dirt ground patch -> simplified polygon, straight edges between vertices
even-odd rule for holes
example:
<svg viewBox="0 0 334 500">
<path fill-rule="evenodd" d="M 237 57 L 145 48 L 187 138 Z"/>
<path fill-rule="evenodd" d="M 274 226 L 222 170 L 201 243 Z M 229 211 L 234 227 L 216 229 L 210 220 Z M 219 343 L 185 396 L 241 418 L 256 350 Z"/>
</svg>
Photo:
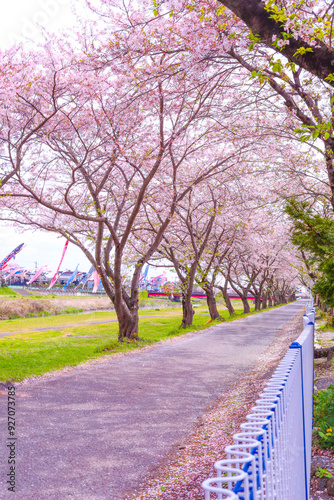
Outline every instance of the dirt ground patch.
<svg viewBox="0 0 334 500">
<path fill-rule="evenodd" d="M 104 310 L 112 310 L 113 308 L 110 299 L 105 297 L 101 297 L 59 298 L 51 298 L 47 297 L 38 299 L 28 298 L 14 298 L 0 297 L 0 319 L 5 320 L 19 318 L 25 318 L 33 316 L 50 315 L 55 315 L 68 312 L 86 312 Z"/>
</svg>

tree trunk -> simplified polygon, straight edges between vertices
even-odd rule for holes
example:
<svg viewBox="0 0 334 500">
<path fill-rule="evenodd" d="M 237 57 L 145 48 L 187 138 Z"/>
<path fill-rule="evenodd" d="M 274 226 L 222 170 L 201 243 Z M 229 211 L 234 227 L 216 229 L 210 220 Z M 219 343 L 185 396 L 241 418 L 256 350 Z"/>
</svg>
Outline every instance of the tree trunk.
<svg viewBox="0 0 334 500">
<path fill-rule="evenodd" d="M 267 301 L 268 297 L 266 292 L 265 291 L 262 295 L 262 309 L 266 309 L 267 307 Z"/>
<path fill-rule="evenodd" d="M 260 297 L 258 294 L 254 294 L 254 299 L 255 311 L 260 311 L 261 306 L 261 302 Z"/>
<path fill-rule="evenodd" d="M 249 303 L 247 299 L 247 296 L 243 296 L 242 294 L 241 299 L 243 304 L 244 310 L 244 314 L 250 313 L 250 308 Z"/>
<path fill-rule="evenodd" d="M 209 285 L 204 288 L 206 295 L 207 303 L 209 310 L 211 320 L 220 319 L 220 316 L 218 310 L 217 311 L 217 306 L 214 294 L 212 289 Z"/>
<path fill-rule="evenodd" d="M 130 311 L 125 311 L 124 307 L 123 310 L 124 311 L 116 312 L 119 324 L 119 334 L 118 339 L 121 343 L 125 339 L 133 340 L 131 339 L 139 340 L 138 333 L 138 323 L 139 319 L 138 314 L 138 309 Z"/>
<path fill-rule="evenodd" d="M 270 291 L 268 294 L 268 304 L 269 308 L 273 307 L 272 293 Z"/>
<path fill-rule="evenodd" d="M 288 302 L 287 301 L 286 298 L 284 294 L 280 294 L 279 297 L 279 302 L 280 304 L 284 304 Z"/>
<path fill-rule="evenodd" d="M 117 263 L 119 268 L 117 273 L 117 267 L 115 263 L 115 270 L 114 291 L 112 288 L 109 281 L 103 274 L 101 279 L 105 289 L 114 306 L 118 321 L 119 327 L 119 332 L 118 339 L 120 343 L 125 339 L 133 340 L 131 339 L 139 340 L 138 332 L 139 320 L 138 314 L 139 306 L 139 302 L 138 283 L 132 283 L 131 292 L 130 296 L 123 288 L 120 269 L 121 260 L 119 259 Z"/>
<path fill-rule="evenodd" d="M 192 325 L 193 319 L 195 312 L 192 306 L 191 299 L 191 295 L 192 287 L 190 291 L 188 288 L 188 290 L 182 293 L 182 304 L 183 312 L 182 325 L 181 323 L 182 328 L 185 328 Z"/>
<path fill-rule="evenodd" d="M 224 287 L 220 286 L 218 288 L 220 289 L 223 295 L 226 306 L 228 310 L 230 316 L 231 316 L 235 315 L 235 311 L 232 304 L 228 294 L 227 292 L 227 288 L 225 285 Z"/>
<path fill-rule="evenodd" d="M 290 61 L 294 62 L 306 70 L 324 80 L 333 72 L 332 59 L 332 50 L 324 44 L 320 44 L 315 47 L 311 47 L 303 40 L 296 37 L 289 38 L 289 44 L 286 44 L 282 47 L 274 44 L 274 34 L 277 39 L 282 38 L 282 21 L 273 19 L 270 12 L 266 12 L 264 2 L 260 0 L 220 0 L 221 3 L 233 11 L 238 17 L 244 21 L 254 34 L 260 37 L 261 42 L 274 49 L 280 54 L 282 54 Z M 301 56 L 298 50 L 304 50 Z M 332 80 L 329 84 L 333 86 Z"/>
<path fill-rule="evenodd" d="M 229 297 L 227 291 L 226 294 L 224 297 L 224 299 L 230 315 L 231 316 L 235 315 L 235 311 L 231 301 Z"/>
<path fill-rule="evenodd" d="M 279 302 L 277 293 L 275 292 L 273 295 L 273 302 L 274 306 L 280 305 L 279 304 Z"/>
<path fill-rule="evenodd" d="M 333 139 L 331 138 L 325 142 L 326 150 L 325 157 L 328 177 L 331 191 L 331 203 L 333 210 L 334 208 L 334 175 L 333 162 L 334 150 Z"/>
<path fill-rule="evenodd" d="M 246 314 L 250 312 L 250 308 L 249 303 L 247 299 L 250 288 L 250 286 L 246 287 L 246 288 L 239 286 L 239 288 L 237 288 L 235 284 L 233 282 L 229 276 L 229 281 L 233 290 L 238 294 L 242 301 L 244 309 L 244 314 Z"/>
</svg>

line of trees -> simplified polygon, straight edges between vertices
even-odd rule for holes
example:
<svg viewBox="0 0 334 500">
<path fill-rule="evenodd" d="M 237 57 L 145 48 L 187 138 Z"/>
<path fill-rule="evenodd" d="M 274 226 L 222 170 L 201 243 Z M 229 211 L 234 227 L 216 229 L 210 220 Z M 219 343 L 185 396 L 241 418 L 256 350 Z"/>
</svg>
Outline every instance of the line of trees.
<svg viewBox="0 0 334 500">
<path fill-rule="evenodd" d="M 333 60 L 333 26 L 334 4 L 325 0 L 315 2 L 311 1 L 251 0 L 246 2 L 242 0 L 219 0 L 223 7 L 217 10 L 206 2 L 206 9 L 214 13 L 217 28 L 221 33 L 221 40 L 229 38 L 233 41 L 226 50 L 248 70 L 252 78 L 261 86 L 271 88 L 274 95 L 284 103 L 292 118 L 290 126 L 280 134 L 297 138 L 313 152 L 310 164 L 298 171 L 288 166 L 289 173 L 299 177 L 300 188 L 286 198 L 285 209 L 292 224 L 292 240 L 299 252 L 304 264 L 304 271 L 300 277 L 306 286 L 313 289 L 325 306 L 332 309 L 334 305 L 333 228 L 334 193 L 334 158 L 333 87 L 334 83 Z"/>
<path fill-rule="evenodd" d="M 233 309 L 225 292 L 228 282 L 242 299 L 246 313 L 248 309 L 247 294 L 252 291 L 259 310 L 261 295 L 265 305 L 281 302 L 292 292 L 303 265 L 299 255 L 288 242 L 289 224 L 283 212 L 282 196 L 320 192 L 331 203 L 331 182 L 303 175 L 310 153 L 290 138 L 301 119 L 298 109 L 306 106 L 312 119 L 316 120 L 317 101 L 288 81 L 280 92 L 276 92 L 276 78 L 285 82 L 284 69 L 282 75 L 259 50 L 254 61 L 249 61 L 249 39 L 238 48 L 231 46 L 227 26 L 231 16 L 206 4 L 194 4 L 193 8 L 165 3 L 154 13 L 146 6 L 138 15 L 138 6 L 130 3 L 126 10 L 101 2 L 108 30 L 101 24 L 94 30 L 82 30 L 77 40 L 54 41 L 26 55 L 21 47 L 2 54 L 2 92 L 0 96 L 1 218 L 27 228 L 35 228 L 60 234 L 80 248 L 97 271 L 117 313 L 120 339 L 138 337 L 138 289 L 143 266 L 155 259 L 167 261 L 174 267 L 182 286 L 183 326 L 191 325 L 194 314 L 190 296 L 195 281 L 206 291 L 211 318 L 219 317 L 214 297 L 218 286 L 232 315 Z M 315 140 L 327 141 L 326 132 L 320 130 Z M 129 290 L 123 287 L 125 271 L 130 281 Z M 299 174 L 291 177 L 291 169 Z M 292 98 L 296 108 L 289 106 Z"/>
</svg>

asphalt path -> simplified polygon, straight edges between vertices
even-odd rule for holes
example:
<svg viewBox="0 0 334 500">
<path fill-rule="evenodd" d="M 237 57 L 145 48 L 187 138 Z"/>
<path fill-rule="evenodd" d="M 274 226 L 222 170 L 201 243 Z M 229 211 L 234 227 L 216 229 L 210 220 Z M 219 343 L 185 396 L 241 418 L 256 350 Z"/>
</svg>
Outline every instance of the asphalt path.
<svg viewBox="0 0 334 500">
<path fill-rule="evenodd" d="M 124 498 L 125 493 L 137 487 L 144 478 L 161 463 L 171 450 L 188 436 L 197 420 L 211 403 L 228 390 L 230 385 L 256 362 L 287 322 L 293 319 L 305 304 L 303 300 L 280 308 L 267 311 L 232 322 L 220 324 L 193 335 L 187 335 L 179 342 L 162 344 L 151 349 L 112 359 L 105 363 L 75 369 L 50 378 L 33 381 L 16 388 L 16 437 L 15 445 L 16 461 L 16 493 L 7 490 L 8 458 L 10 450 L 7 427 L 7 395 L 0 396 L 0 498 L 6 500 L 111 500 Z"/>
</svg>

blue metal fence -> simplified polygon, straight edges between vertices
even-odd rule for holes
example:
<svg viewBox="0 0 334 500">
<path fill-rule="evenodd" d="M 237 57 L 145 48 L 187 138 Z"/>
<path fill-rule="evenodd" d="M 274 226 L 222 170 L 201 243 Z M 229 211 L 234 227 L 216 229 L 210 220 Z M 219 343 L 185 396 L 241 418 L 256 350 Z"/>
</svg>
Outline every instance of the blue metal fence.
<svg viewBox="0 0 334 500">
<path fill-rule="evenodd" d="M 205 500 L 217 499 L 252 500 L 309 500 L 309 492 L 312 434 L 314 338 L 314 329 L 315 313 L 312 300 L 306 306 L 303 332 L 291 346 L 252 409 L 252 413 L 246 416 L 246 422 L 241 425 L 240 432 L 233 436 L 234 444 L 225 448 L 227 458 L 213 464 L 217 472 L 216 477 L 205 480 L 202 484 L 205 494 Z"/>
</svg>

